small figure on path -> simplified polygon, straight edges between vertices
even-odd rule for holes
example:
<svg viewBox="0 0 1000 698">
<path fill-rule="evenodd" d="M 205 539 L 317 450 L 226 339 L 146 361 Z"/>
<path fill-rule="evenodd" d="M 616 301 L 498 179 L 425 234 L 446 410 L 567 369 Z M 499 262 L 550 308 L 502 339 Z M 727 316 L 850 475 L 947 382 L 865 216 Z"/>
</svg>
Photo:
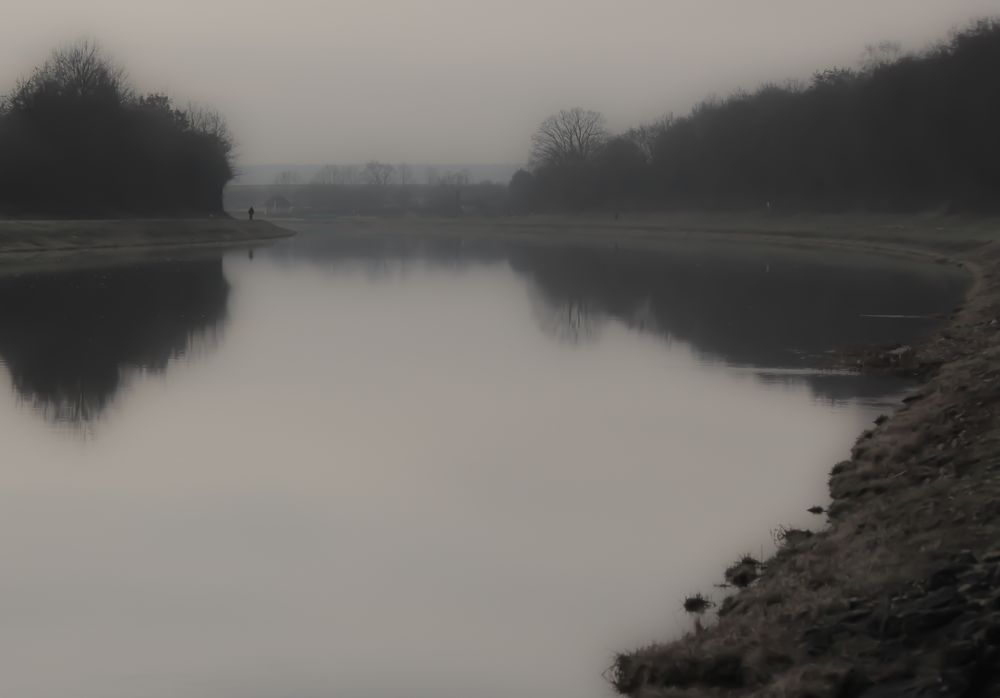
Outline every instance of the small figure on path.
<svg viewBox="0 0 1000 698">
<path fill-rule="evenodd" d="M 248 214 L 250 222 L 251 221 L 253 221 L 255 210 L 253 206 L 251 205 L 248 210 Z"/>
</svg>

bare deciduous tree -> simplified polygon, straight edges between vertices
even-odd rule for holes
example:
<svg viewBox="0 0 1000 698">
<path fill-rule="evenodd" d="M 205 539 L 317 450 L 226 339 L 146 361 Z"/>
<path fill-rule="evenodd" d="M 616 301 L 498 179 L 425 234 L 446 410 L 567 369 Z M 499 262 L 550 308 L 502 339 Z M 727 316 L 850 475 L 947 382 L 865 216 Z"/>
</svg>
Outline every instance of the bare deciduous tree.
<svg viewBox="0 0 1000 698">
<path fill-rule="evenodd" d="M 365 183 L 372 186 L 385 186 L 389 184 L 392 178 L 394 171 L 393 165 L 376 161 L 370 161 L 365 165 L 363 173 Z"/>
<path fill-rule="evenodd" d="M 625 137 L 636 145 L 647 162 L 651 162 L 653 158 L 653 151 L 655 143 L 658 137 L 669 129 L 675 121 L 673 114 L 668 114 L 658 119 L 630 129 L 625 133 Z"/>
<path fill-rule="evenodd" d="M 413 172 L 411 166 L 404 162 L 397 164 L 395 169 L 398 183 L 402 186 L 407 186 L 413 183 Z"/>
<path fill-rule="evenodd" d="M 67 98 L 101 98 L 117 104 L 130 103 L 134 97 L 124 68 L 105 55 L 97 42 L 90 39 L 83 39 L 53 51 L 48 60 L 27 79 L 20 81 L 10 99 L 10 106 L 14 108 L 29 108 L 27 101 L 43 96 Z"/>
<path fill-rule="evenodd" d="M 298 174 L 289 170 L 281 172 L 274 177 L 273 184 L 280 186 L 291 186 L 298 185 L 301 181 Z"/>
<path fill-rule="evenodd" d="M 346 186 L 353 185 L 361 184 L 361 170 L 360 166 L 353 164 L 340 166 L 338 175 L 339 177 L 338 183 Z"/>
<path fill-rule="evenodd" d="M 871 73 L 882 67 L 889 65 L 898 61 L 903 54 L 902 46 L 898 42 L 890 41 L 883 41 L 877 44 L 868 44 L 865 48 L 861 60 L 861 68 L 863 72 Z"/>
<path fill-rule="evenodd" d="M 322 185 L 334 185 L 339 183 L 339 168 L 335 165 L 327 165 L 322 167 L 316 172 L 311 181 L 313 184 Z"/>
<path fill-rule="evenodd" d="M 226 122 L 219 112 L 213 109 L 193 105 L 189 104 L 187 108 L 183 113 L 189 128 L 199 133 L 212 136 L 224 147 L 227 153 L 233 148 L 233 140 Z"/>
<path fill-rule="evenodd" d="M 457 187 L 468 186 L 471 181 L 471 173 L 466 169 L 455 171 L 447 171 L 443 174 L 437 177 L 436 184 L 443 186 Z"/>
<path fill-rule="evenodd" d="M 603 115 L 598 112 L 575 107 L 546 118 L 532 137 L 531 160 L 536 165 L 558 165 L 589 160 L 598 152 L 609 136 Z"/>
</svg>

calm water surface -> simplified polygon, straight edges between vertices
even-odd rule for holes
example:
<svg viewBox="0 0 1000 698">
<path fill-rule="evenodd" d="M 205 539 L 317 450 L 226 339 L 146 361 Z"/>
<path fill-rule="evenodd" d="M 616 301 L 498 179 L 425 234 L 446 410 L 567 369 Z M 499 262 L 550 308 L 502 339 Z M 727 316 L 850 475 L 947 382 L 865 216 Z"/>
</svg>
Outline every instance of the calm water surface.
<svg viewBox="0 0 1000 698">
<path fill-rule="evenodd" d="M 898 400 L 899 383 L 818 372 L 824 353 L 836 344 L 913 337 L 929 330 L 930 320 L 863 317 L 939 313 L 956 305 L 965 281 L 952 271 L 890 259 L 754 247 L 681 244 L 661 254 L 459 242 L 340 240 L 321 224 L 302 224 L 299 237 L 256 252 L 158 260 L 0 278 L 0 358 L 7 387 L 0 399 L 0 560 L 0 695 L 32 698 L 600 697 L 610 693 L 600 675 L 615 651 L 677 634 L 689 625 L 679 605 L 686 593 L 711 590 L 725 565 L 741 553 L 766 551 L 778 524 L 818 525 L 803 509 L 825 501 L 825 474 L 871 420 Z"/>
</svg>

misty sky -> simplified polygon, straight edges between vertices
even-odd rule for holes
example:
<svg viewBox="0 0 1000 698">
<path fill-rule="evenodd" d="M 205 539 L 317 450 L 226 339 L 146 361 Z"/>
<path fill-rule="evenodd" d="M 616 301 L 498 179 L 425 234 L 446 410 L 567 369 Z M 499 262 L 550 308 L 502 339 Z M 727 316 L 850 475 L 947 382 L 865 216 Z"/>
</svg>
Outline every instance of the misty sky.
<svg viewBox="0 0 1000 698">
<path fill-rule="evenodd" d="M 866 45 L 892 39 L 912 49 L 946 37 L 950 29 L 1000 10 L 998 0 L 508 0 L 293 0 L 258 2 L 243 0 L 34 0 L 9 8 L 0 27 L 0 84 L 5 92 L 57 45 L 81 36 L 95 37 L 125 66 L 140 89 L 166 91 L 182 103 L 192 100 L 220 109 L 235 133 L 240 164 L 354 162 L 377 159 L 393 162 L 517 162 L 526 159 L 531 131 L 552 111 L 577 105 L 602 111 L 616 130 L 669 111 L 684 112 L 705 95 L 787 78 L 806 78 L 818 67 L 856 64 Z"/>
</svg>

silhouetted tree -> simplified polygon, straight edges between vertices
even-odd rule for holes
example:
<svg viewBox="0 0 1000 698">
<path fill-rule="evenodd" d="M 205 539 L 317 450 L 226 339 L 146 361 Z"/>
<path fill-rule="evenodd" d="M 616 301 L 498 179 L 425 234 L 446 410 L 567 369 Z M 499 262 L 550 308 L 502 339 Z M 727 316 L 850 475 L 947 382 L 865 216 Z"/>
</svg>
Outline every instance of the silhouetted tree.
<svg viewBox="0 0 1000 698">
<path fill-rule="evenodd" d="M 672 114 L 668 114 L 658 119 L 632 128 L 624 134 L 624 138 L 633 142 L 639 150 L 644 158 L 648 162 L 652 160 L 656 139 L 673 124 L 674 118 Z"/>
<path fill-rule="evenodd" d="M 286 187 L 299 185 L 301 182 L 301 178 L 296 172 L 289 170 L 285 170 L 274 176 L 273 183 L 276 186 L 281 186 Z"/>
<path fill-rule="evenodd" d="M 454 171 L 449 170 L 444 173 L 437 176 L 435 184 L 444 187 L 461 187 L 468 186 L 471 182 L 471 173 L 466 169 Z"/>
<path fill-rule="evenodd" d="M 0 103 L 0 213 L 73 216 L 161 215 L 219 213 L 222 209 L 222 188 L 232 177 L 231 159 L 232 142 L 222 118 L 216 112 L 192 107 L 183 110 L 175 108 L 168 97 L 160 94 L 136 95 L 126 80 L 124 70 L 102 54 L 97 44 L 87 39 L 54 51 L 46 62 L 18 84 Z"/>
<path fill-rule="evenodd" d="M 609 140 L 595 157 L 595 176 L 594 185 L 601 199 L 606 201 L 616 208 L 641 199 L 645 194 L 649 165 L 641 147 L 632 139 L 625 137 L 620 137 Z"/>
<path fill-rule="evenodd" d="M 311 181 L 313 185 L 329 186 L 339 184 L 339 168 L 335 165 L 327 165 L 320 168 L 314 175 Z"/>
<path fill-rule="evenodd" d="M 538 198 L 537 185 L 534 175 L 525 169 L 518 169 L 512 177 L 508 186 L 508 195 L 511 212 L 522 213 L 531 213 L 534 209 Z"/>
<path fill-rule="evenodd" d="M 371 186 L 384 187 L 390 183 L 394 172 L 393 166 L 389 164 L 376 161 L 370 161 L 364 166 L 363 174 L 365 183 Z"/>
<path fill-rule="evenodd" d="M 589 161 L 596 155 L 609 136 L 603 115 L 598 112 L 575 107 L 546 118 L 532 137 L 531 161 L 537 166 L 552 166 L 575 165 Z"/>
<path fill-rule="evenodd" d="M 868 49 L 858 70 L 835 68 L 817 72 L 809 83 L 767 84 L 752 92 L 739 91 L 724 99 L 707 99 L 682 118 L 669 117 L 631 130 L 621 139 L 609 140 L 598 114 L 575 109 L 549 118 L 532 138 L 532 165 L 540 204 L 549 207 L 582 208 L 627 202 L 652 208 L 691 207 L 764 207 L 768 201 L 779 209 L 839 210 L 854 209 L 897 211 L 940 208 L 956 211 L 1000 210 L 1000 88 L 1000 20 L 981 20 L 942 44 L 916 55 L 904 55 L 896 44 L 882 44 Z"/>
<path fill-rule="evenodd" d="M 396 165 L 395 170 L 397 181 L 400 186 L 406 187 L 412 184 L 414 179 L 413 175 L 412 168 L 408 163 L 402 162 Z"/>
</svg>

